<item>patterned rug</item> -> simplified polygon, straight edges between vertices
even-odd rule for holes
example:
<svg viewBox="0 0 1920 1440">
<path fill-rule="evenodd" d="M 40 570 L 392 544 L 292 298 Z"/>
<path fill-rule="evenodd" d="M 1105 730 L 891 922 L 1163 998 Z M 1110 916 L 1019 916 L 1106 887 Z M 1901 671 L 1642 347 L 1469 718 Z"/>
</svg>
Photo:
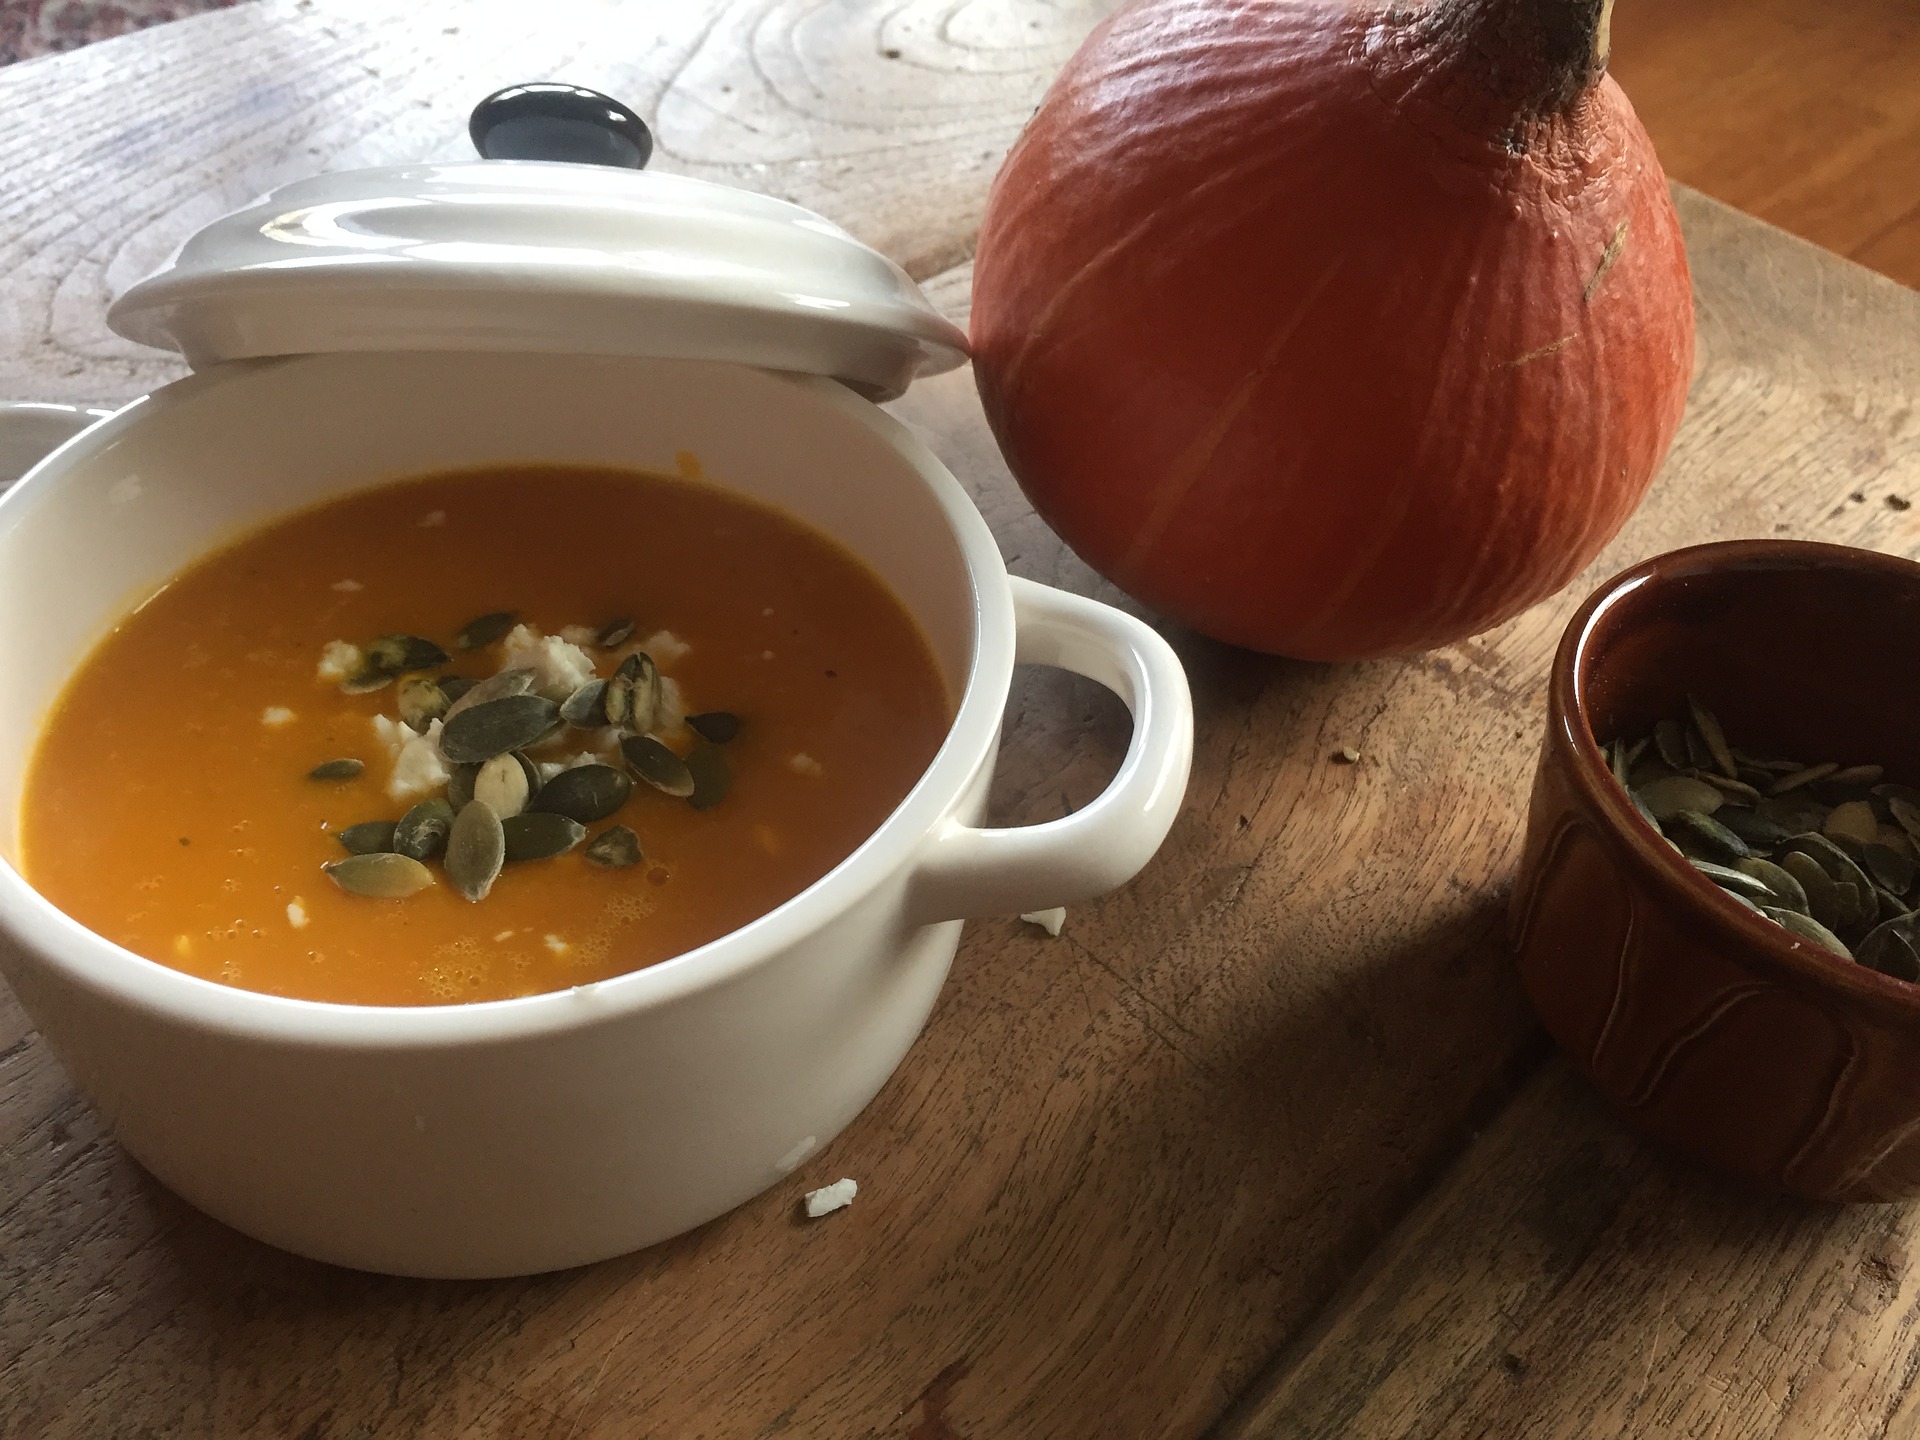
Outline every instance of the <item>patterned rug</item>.
<svg viewBox="0 0 1920 1440">
<path fill-rule="evenodd" d="M 0 65 L 75 48 L 96 41 L 212 9 L 225 8 L 238 0 L 0 0 Z"/>
</svg>

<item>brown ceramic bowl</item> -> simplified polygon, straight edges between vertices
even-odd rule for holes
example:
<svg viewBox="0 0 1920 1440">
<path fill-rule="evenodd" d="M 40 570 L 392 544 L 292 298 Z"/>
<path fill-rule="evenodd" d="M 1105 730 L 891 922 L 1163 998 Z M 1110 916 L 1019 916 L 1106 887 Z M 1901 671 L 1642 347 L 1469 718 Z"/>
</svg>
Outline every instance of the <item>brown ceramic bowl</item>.
<svg viewBox="0 0 1920 1440">
<path fill-rule="evenodd" d="M 1605 584 L 1572 619 L 1553 662 L 1547 728 L 1510 920 L 1525 986 L 1544 1024 L 1578 1064 L 1647 1134 L 1735 1174 L 1818 1199 L 1885 1202 L 1920 1195 L 1920 989 L 1818 949 L 1725 897 L 1640 818 L 1607 769 L 1598 742 L 1648 733 L 1657 719 L 1683 711 L 1689 692 L 1715 711 L 1734 744 L 1799 759 L 1885 764 L 1889 780 L 1920 780 L 1920 564 L 1878 553 L 1799 541 L 1738 541 L 1689 548 L 1649 559 Z"/>
</svg>

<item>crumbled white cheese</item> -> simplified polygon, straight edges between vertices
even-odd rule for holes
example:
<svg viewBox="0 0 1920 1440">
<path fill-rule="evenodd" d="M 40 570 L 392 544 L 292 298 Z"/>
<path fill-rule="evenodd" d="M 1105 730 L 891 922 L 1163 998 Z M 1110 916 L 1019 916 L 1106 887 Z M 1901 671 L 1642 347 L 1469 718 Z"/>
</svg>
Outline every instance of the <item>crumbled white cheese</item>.
<svg viewBox="0 0 1920 1440">
<path fill-rule="evenodd" d="M 534 671 L 533 691 L 557 702 L 565 699 L 596 676 L 594 661 L 579 647 L 558 636 L 547 636 L 524 624 L 516 627 L 504 637 L 501 669 L 527 668 Z"/>
<path fill-rule="evenodd" d="M 361 582 L 348 578 L 333 583 L 330 589 L 342 593 L 355 593 L 363 590 L 364 586 Z"/>
<path fill-rule="evenodd" d="M 664 629 L 655 632 L 639 644 L 638 649 L 647 653 L 660 665 L 673 664 L 691 652 L 691 646 L 672 632 Z"/>
<path fill-rule="evenodd" d="M 835 1183 L 807 1193 L 804 1198 L 805 1212 L 809 1218 L 817 1218 L 850 1205 L 857 1194 L 858 1184 L 851 1178 L 843 1178 Z"/>
<path fill-rule="evenodd" d="M 656 733 L 667 734 L 683 725 L 687 712 L 682 691 L 677 681 L 671 677 L 662 675 L 661 680 L 660 703 L 655 727 Z"/>
<path fill-rule="evenodd" d="M 287 917 L 291 927 L 297 929 L 303 928 L 310 922 L 301 897 L 296 897 L 286 908 Z"/>
<path fill-rule="evenodd" d="M 337 684 L 353 676 L 360 674 L 364 666 L 364 655 L 360 647 L 348 642 L 336 640 L 327 644 L 323 650 L 316 677 L 324 683 Z"/>
<path fill-rule="evenodd" d="M 370 720 L 377 740 L 386 750 L 390 760 L 397 760 L 402 748 L 415 735 L 409 727 L 383 714 L 375 714 Z"/>
<path fill-rule="evenodd" d="M 446 518 L 446 511 L 437 509 L 427 513 L 419 522 L 419 528 L 437 528 L 445 525 Z"/>
<path fill-rule="evenodd" d="M 550 933 L 544 936 L 544 943 L 549 950 L 556 955 L 564 955 L 570 948 L 569 944 L 558 935 Z"/>
<path fill-rule="evenodd" d="M 1020 920 L 1042 927 L 1051 937 L 1058 937 L 1062 932 L 1066 912 L 1064 907 L 1057 907 L 1045 910 L 1020 914 Z"/>
<path fill-rule="evenodd" d="M 593 645 L 597 642 L 599 632 L 591 627 L 580 625 L 566 625 L 559 632 L 560 638 L 570 644 L 583 648 Z"/>
<path fill-rule="evenodd" d="M 594 752 L 583 752 L 562 760 L 543 760 L 534 762 L 540 778 L 543 783 L 566 771 L 584 766 L 604 763 L 601 754 Z"/>
<path fill-rule="evenodd" d="M 812 778 L 821 778 L 824 774 L 824 768 L 821 763 L 806 753 L 798 753 L 788 758 L 788 767 L 796 773 Z"/>
<path fill-rule="evenodd" d="M 261 719 L 264 725 L 271 727 L 280 727 L 291 723 L 296 717 L 295 712 L 285 707 L 274 706 L 264 709 Z"/>
<path fill-rule="evenodd" d="M 443 722 L 437 719 L 431 722 L 425 734 L 417 735 L 405 726 L 395 726 L 406 738 L 395 757 L 386 792 L 396 801 L 408 800 L 440 791 L 451 779 L 451 772 L 440 750 L 439 741 Z"/>
</svg>

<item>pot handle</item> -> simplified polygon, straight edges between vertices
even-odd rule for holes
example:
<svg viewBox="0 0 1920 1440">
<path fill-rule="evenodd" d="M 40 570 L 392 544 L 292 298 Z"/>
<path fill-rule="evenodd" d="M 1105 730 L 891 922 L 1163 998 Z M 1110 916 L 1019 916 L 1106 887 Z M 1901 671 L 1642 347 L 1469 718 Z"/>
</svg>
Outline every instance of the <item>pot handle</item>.
<svg viewBox="0 0 1920 1440">
<path fill-rule="evenodd" d="M 22 402 L 0 402 L 0 490 L 4 490 L 60 445 L 113 412 L 107 409 L 61 404 Z"/>
<path fill-rule="evenodd" d="M 1026 912 L 1083 901 L 1117 888 L 1138 873 L 1161 845 L 1179 809 L 1189 775 L 1193 744 L 1193 705 L 1184 671 L 1172 648 L 1151 627 L 1111 606 L 1013 576 L 1011 582 L 1016 620 L 1016 662 L 1059 667 L 1092 679 L 1119 694 L 1133 715 L 1134 730 L 1127 753 L 1109 787 L 1088 805 L 1059 820 L 1017 828 L 975 828 L 950 819 L 934 834 L 916 872 L 912 908 L 917 923 Z"/>
</svg>

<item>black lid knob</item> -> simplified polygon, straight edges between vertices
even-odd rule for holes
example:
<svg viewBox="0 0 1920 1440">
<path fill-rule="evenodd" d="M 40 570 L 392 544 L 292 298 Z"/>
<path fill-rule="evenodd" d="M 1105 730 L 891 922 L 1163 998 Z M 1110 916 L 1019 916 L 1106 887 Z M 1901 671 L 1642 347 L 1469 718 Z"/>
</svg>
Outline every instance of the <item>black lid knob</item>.
<svg viewBox="0 0 1920 1440">
<path fill-rule="evenodd" d="M 574 85 L 543 82 L 511 86 L 486 97 L 472 112 L 468 129 L 473 144 L 482 158 L 558 161 L 643 169 L 652 153 L 652 137 L 645 123 L 629 108 L 605 95 Z"/>
</svg>

